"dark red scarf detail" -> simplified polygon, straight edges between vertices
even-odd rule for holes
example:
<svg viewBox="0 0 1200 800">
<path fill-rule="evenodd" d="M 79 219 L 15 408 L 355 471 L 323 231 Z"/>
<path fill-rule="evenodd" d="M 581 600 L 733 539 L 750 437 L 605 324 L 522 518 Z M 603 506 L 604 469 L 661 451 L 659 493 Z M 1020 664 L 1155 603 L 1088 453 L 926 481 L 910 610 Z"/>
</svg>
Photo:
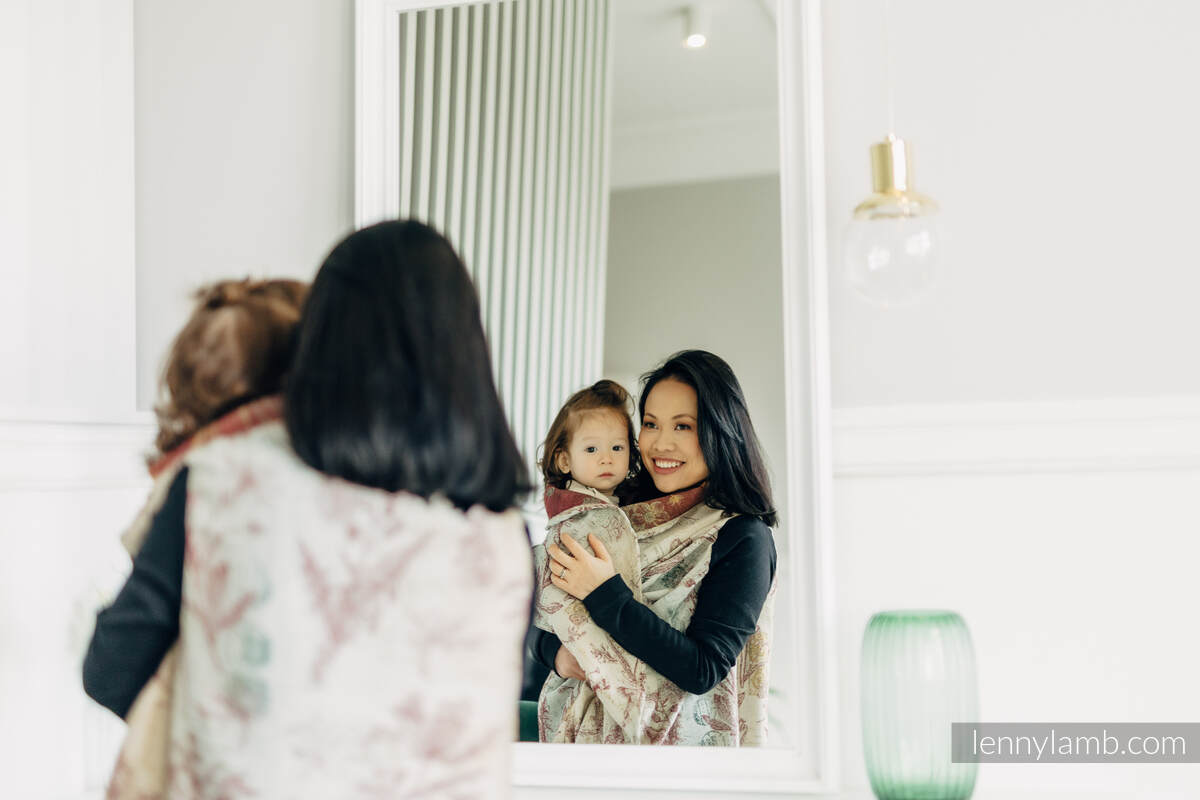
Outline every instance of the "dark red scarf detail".
<svg viewBox="0 0 1200 800">
<path fill-rule="evenodd" d="M 179 463 L 191 449 L 218 437 L 229 436 L 245 432 L 259 425 L 274 421 L 282 418 L 282 398 L 278 395 L 272 395 L 255 400 L 238 407 L 198 431 L 178 446 L 160 457 L 149 466 L 150 475 L 155 478 Z"/>
<path fill-rule="evenodd" d="M 595 497 L 587 494 L 553 486 L 546 486 L 544 497 L 544 502 L 548 518 L 552 519 L 557 515 L 570 509 L 586 503 L 597 503 L 601 502 Z"/>
<path fill-rule="evenodd" d="M 629 519 L 635 532 L 640 532 L 663 524 L 682 515 L 702 502 L 704 494 L 704 486 L 702 485 L 672 494 L 622 507 Z"/>
<path fill-rule="evenodd" d="M 699 504 L 703 498 L 704 486 L 698 486 L 677 493 L 620 507 L 629 518 L 635 532 L 653 528 L 679 516 Z M 600 502 L 594 496 L 583 493 L 551 486 L 546 486 L 544 501 L 548 518 L 552 519 L 560 513 L 583 504 Z"/>
</svg>

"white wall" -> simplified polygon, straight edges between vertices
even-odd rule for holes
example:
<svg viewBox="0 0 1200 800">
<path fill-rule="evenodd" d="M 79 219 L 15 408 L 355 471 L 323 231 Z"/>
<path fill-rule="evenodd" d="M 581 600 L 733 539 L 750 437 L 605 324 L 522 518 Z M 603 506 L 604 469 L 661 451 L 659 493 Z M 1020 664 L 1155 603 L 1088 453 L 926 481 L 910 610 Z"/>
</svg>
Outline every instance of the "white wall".
<svg viewBox="0 0 1200 800">
<path fill-rule="evenodd" d="M 92 412 L 117 414 L 131 409 L 134 394 L 133 247 L 133 61 L 131 0 L 108 2 L 47 0 L 35 3 L 0 4 L 0 105 L 4 110 L 0 140 L 0 418 L 75 417 Z"/>
<path fill-rule="evenodd" d="M 227 0 L 199 3 L 176 0 L 137 0 L 135 5 L 137 184 L 137 379 L 139 407 L 149 407 L 165 347 L 186 318 L 190 292 L 202 282 L 250 274 L 310 279 L 330 247 L 353 227 L 353 0 L 259 0 L 250 4 Z"/>
<path fill-rule="evenodd" d="M 1189 200 L 1199 166 L 1186 149 L 1200 113 L 1188 100 L 1200 53 L 1191 44 L 1200 11 L 1188 2 L 1014 2 L 992 4 L 907 0 L 897 3 L 900 131 L 916 142 L 919 183 L 943 202 L 956 256 L 937 297 L 911 311 L 881 312 L 860 304 L 833 284 L 835 401 L 840 407 L 836 548 L 844 778 L 849 787 L 865 787 L 856 723 L 858 642 L 868 614 L 887 606 L 948 605 L 965 613 L 979 649 L 982 708 L 987 719 L 1200 719 L 1193 682 L 1200 660 L 1192 616 L 1200 446 L 1194 437 L 1196 316 L 1185 313 L 1200 280 L 1188 261 Z M 198 281 L 246 270 L 306 276 L 352 218 L 352 38 L 349 0 L 247 4 L 136 3 L 138 396 L 146 401 L 162 346 L 181 320 L 184 292 Z M 859 0 L 825 2 L 830 219 L 836 224 L 867 188 L 866 146 L 884 130 L 876 46 L 867 42 L 878 5 Z M 8 479 L 0 505 L 12 565 L 52 561 L 62 549 L 109 541 L 142 491 L 133 476 L 95 486 L 111 493 L 102 502 L 70 481 L 58 494 L 24 483 L 25 454 L 54 431 L 25 426 L 3 433 Z M 996 767 L 981 769 L 981 797 L 1009 797 L 1067 786 L 1086 796 L 1183 798 L 1200 782 L 1193 768 L 1102 766 L 1072 768 Z M 23 182 L 65 179 L 55 165 L 12 155 L 56 131 L 4 126 L 3 169 Z M 115 366 L 88 385 L 100 406 L 130 408 L 132 368 Z M 90 428 L 64 436 L 91 453 L 98 436 L 118 464 L 146 433 L 132 428 L 123 446 Z M 1020 405 L 984 410 L 983 402 L 1070 397 L 1086 402 L 1049 411 Z M 1112 412 L 1105 397 L 1182 395 L 1177 407 L 1150 401 Z M 41 725 L 14 754 L 80 733 Z M 6 48 L 2 86 L 16 85 L 27 50 Z M 4 293 L 10 330 L 32 348 L 11 293 Z M 62 348 L 47 361 L 65 374 L 89 364 Z M 63 787 L 90 780 L 79 754 L 62 772 Z M 72 648 L 67 632 L 52 640 L 20 639 L 23 648 Z M 72 498 L 79 504 L 36 527 L 30 521 Z M 22 19 L 5 17 L 0 36 L 20 41 Z M 962 403 L 924 419 L 911 404 Z M 1066 430 L 1086 433 L 1046 452 L 1045 440 Z M 24 202 L 10 190 L 0 225 Z M 128 321 L 129 305 L 115 299 L 111 319 Z M 26 585 L 6 574 L 4 608 L 16 606 L 7 588 Z M 11 270 L 9 226 L 3 246 L 6 287 Z M 31 635 L 9 620 L 0 631 L 5 637 Z M 1092 168 L 1110 155 L 1116 165 L 1106 178 Z M 57 597 L 53 614 L 67 618 L 73 602 Z M 73 680 L 68 654 L 54 675 Z M 884 406 L 883 413 L 849 411 L 852 406 Z M 520 796 L 559 796 L 530 788 Z M 118 285 L 96 279 L 96 293 Z"/>
<path fill-rule="evenodd" d="M 783 321 L 778 176 L 766 176 L 616 191 L 611 194 L 604 352 L 604 374 L 620 381 L 637 397 L 639 376 L 681 349 L 707 349 L 726 359 L 742 383 L 755 425 L 765 450 L 780 503 L 785 504 L 786 466 L 783 380 L 778 368 L 783 359 Z"/>
<path fill-rule="evenodd" d="M 84 698 L 79 666 L 97 609 L 121 581 L 129 563 L 116 538 L 146 495 L 147 483 L 140 455 L 153 436 L 150 419 L 134 409 L 148 406 L 163 349 L 188 310 L 187 293 L 202 280 L 249 273 L 311 277 L 321 256 L 352 224 L 353 45 L 351 0 L 238 4 L 120 0 L 39 0 L 35 3 L 0 3 L 0 100 L 7 114 L 0 128 L 0 508 L 0 745 L 4 797 L 98 798 L 107 782 L 123 728 L 113 715 Z"/>
<path fill-rule="evenodd" d="M 961 406 L 840 412 L 836 471 L 837 589 L 843 776 L 849 788 L 866 788 L 859 724 L 858 672 L 862 631 L 873 612 L 894 607 L 951 607 L 963 614 L 975 640 L 983 721 L 1182 721 L 1200 719 L 1200 694 L 1193 688 L 1200 650 L 1194 635 L 1195 571 L 1200 559 L 1200 506 L 1200 408 L 1176 402 L 1078 401 L 1070 402 Z M 1069 790 L 1100 797 L 1181 798 L 1200 784 L 1200 765 L 983 765 L 978 786 L 1004 797 L 1035 790 Z"/>
<path fill-rule="evenodd" d="M 894 1 L 898 133 L 915 143 L 918 187 L 941 201 L 950 238 L 944 279 L 932 298 L 910 309 L 880 310 L 860 302 L 836 279 L 831 284 L 833 394 L 836 412 L 836 544 L 843 780 L 861 792 L 867 785 L 859 739 L 858 663 L 861 634 L 871 613 L 889 607 L 949 606 L 963 613 L 976 640 L 984 721 L 1155 721 L 1200 719 L 1200 695 L 1194 689 L 1200 646 L 1191 634 L 1200 511 L 1200 372 L 1194 366 L 1200 319 L 1192 307 L 1200 286 L 1191 234 L 1200 164 L 1187 156 L 1200 111 L 1190 100 L 1200 61 L 1193 39 L 1200 26 L 1200 6 L 1179 1 L 961 3 L 950 0 Z M 879 0 L 838 0 L 824 4 L 829 219 L 833 257 L 849 210 L 870 188 L 866 146 L 886 133 Z M 978 783 L 984 796 L 1023 796 L 1032 791 L 1072 791 L 1088 797 L 1180 798 L 1193 796 L 1200 774 L 1196 765 L 984 765 Z"/>
<path fill-rule="evenodd" d="M 34 800 L 100 797 L 107 783 L 124 727 L 116 717 L 87 698 L 82 690 L 80 665 L 94 625 L 94 612 L 116 592 L 129 568 L 129 559 L 117 540 L 150 488 L 139 455 L 152 429 L 139 423 L 40 423 L 0 421 L 0 580 L 0 743 L 4 796 Z"/>
<path fill-rule="evenodd" d="M 0 215 L 0 532 L 0 749 L 5 797 L 69 797 L 104 787 L 120 723 L 84 697 L 79 668 L 95 607 L 128 566 L 115 537 L 146 483 L 137 454 L 148 430 L 135 419 L 133 57 L 132 1 L 40 0 L 36 3 L 0 3 Z"/>
<path fill-rule="evenodd" d="M 1188 0 L 1081 0 L 981 2 L 946 0 L 893 1 L 897 133 L 915 143 L 917 186 L 941 202 L 949 237 L 944 278 L 934 298 L 911 309 L 879 310 L 862 303 L 835 281 L 831 298 L 834 398 L 836 406 L 1038 400 L 1075 397 L 1200 395 L 1200 370 L 1194 367 L 1200 324 L 1194 301 L 1200 290 L 1193 233 L 1200 160 L 1193 156 L 1200 106 L 1192 100 L 1200 59 L 1194 40 L 1200 25 L 1200 5 Z M 829 219 L 832 256 L 839 254 L 841 229 L 853 207 L 870 190 L 867 146 L 886 134 L 880 0 L 833 0 L 824 4 Z"/>
</svg>

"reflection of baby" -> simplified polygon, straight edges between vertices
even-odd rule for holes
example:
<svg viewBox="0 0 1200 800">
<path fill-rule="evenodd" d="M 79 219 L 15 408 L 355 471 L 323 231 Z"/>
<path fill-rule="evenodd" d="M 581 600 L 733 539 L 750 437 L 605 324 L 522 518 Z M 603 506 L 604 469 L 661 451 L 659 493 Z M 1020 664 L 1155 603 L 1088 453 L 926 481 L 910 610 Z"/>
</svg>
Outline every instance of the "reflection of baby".
<svg viewBox="0 0 1200 800">
<path fill-rule="evenodd" d="M 640 461 L 630 456 L 635 442 L 629 408 L 630 398 L 628 392 L 616 382 L 604 379 L 574 394 L 558 413 L 546 438 L 541 466 L 546 485 L 546 508 L 550 523 L 546 545 L 559 543 L 561 521 L 556 523 L 555 518 L 578 506 L 617 505 L 616 488 L 629 477 Z M 571 536 L 587 547 L 587 533 L 594 532 L 613 558 L 614 567 L 635 594 L 640 594 L 636 543 L 631 534 L 612 541 L 601 531 L 591 531 L 579 513 L 568 515 L 584 536 Z"/>
<path fill-rule="evenodd" d="M 156 409 L 160 426 L 149 468 L 154 483 L 145 505 L 121 538 L 131 556 L 138 555 L 152 522 L 191 449 L 218 436 L 231 435 L 277 415 L 284 373 L 290 360 L 290 341 L 308 286 L 294 280 L 221 281 L 198 291 L 196 308 L 170 348 L 162 378 L 163 401 Z M 169 715 L 176 651 L 174 645 L 125 715 L 128 726 L 108 795 L 109 800 L 161 796 L 165 789 Z"/>
<path fill-rule="evenodd" d="M 609 554 L 615 570 L 640 603 L 642 599 L 637 540 L 629 521 L 618 505 L 614 490 L 637 469 L 639 460 L 631 457 L 634 442 L 629 393 L 613 380 L 602 380 L 574 394 L 558 413 L 546 438 L 541 466 L 546 485 L 545 503 L 549 523 L 546 541 L 534 549 L 538 580 L 534 624 L 558 636 L 586 676 L 593 653 L 576 653 L 571 646 L 585 628 L 596 627 L 582 603 L 551 584 L 550 577 L 555 562 L 548 560 L 545 548 L 552 544 L 563 547 L 561 538 L 565 533 L 588 550 L 588 534 L 595 534 Z M 553 701 L 570 707 L 567 712 L 579 725 L 602 724 L 603 713 L 595 704 L 597 696 L 621 727 L 636 726 L 639 709 L 635 698 L 608 696 L 602 686 L 594 687 L 596 696 L 588 688 L 551 673 L 543 689 L 540 707 L 546 708 L 548 692 L 560 695 Z"/>
</svg>

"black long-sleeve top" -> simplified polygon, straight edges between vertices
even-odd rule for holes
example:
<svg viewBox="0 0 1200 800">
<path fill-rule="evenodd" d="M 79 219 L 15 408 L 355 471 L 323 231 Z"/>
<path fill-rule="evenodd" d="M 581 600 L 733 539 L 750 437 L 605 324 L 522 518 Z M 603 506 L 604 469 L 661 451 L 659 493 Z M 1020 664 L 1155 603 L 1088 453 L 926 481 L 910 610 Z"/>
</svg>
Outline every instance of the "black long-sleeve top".
<svg viewBox="0 0 1200 800">
<path fill-rule="evenodd" d="M 686 632 L 678 631 L 637 600 L 619 575 L 614 575 L 582 600 L 594 621 L 628 652 L 640 659 L 688 693 L 705 694 L 726 677 L 753 632 L 775 576 L 777 555 L 771 530 L 758 518 L 741 516 L 730 519 L 721 528 L 712 549 L 709 570 L 699 585 L 696 608 Z M 561 641 L 554 634 L 538 630 L 535 649 L 537 659 L 552 670 Z"/>
<path fill-rule="evenodd" d="M 141 690 L 154 674 L 179 633 L 185 539 L 184 520 L 187 491 L 187 468 L 183 468 L 173 481 L 163 505 L 153 519 L 141 549 L 134 558 L 132 572 L 113 603 L 98 614 L 96 627 L 83 664 L 83 681 L 85 692 L 96 701 L 124 718 Z"/>
</svg>

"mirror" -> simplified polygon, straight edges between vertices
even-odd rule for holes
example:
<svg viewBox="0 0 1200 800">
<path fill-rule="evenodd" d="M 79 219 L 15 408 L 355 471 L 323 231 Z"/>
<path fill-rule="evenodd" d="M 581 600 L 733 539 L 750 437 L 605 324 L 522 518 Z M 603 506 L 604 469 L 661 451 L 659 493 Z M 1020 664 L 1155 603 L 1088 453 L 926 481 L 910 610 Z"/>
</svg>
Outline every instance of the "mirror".
<svg viewBox="0 0 1200 800">
<path fill-rule="evenodd" d="M 707 37 L 704 47 L 686 47 L 687 15 L 673 0 L 611 0 L 611 131 L 602 376 L 615 379 L 637 396 L 640 376 L 682 349 L 704 349 L 728 361 L 744 389 L 752 419 L 765 451 L 780 519 L 787 519 L 782 307 L 779 291 L 782 267 L 779 200 L 776 30 L 772 4 L 748 2 L 712 4 L 691 23 Z M 767 746 L 784 746 L 796 736 L 788 727 L 794 701 L 790 625 L 795 585 L 786 566 L 778 575 L 775 620 L 781 635 L 773 637 Z M 780 564 L 787 565 L 787 528 L 775 532 Z"/>
<path fill-rule="evenodd" d="M 692 51 L 682 45 L 686 28 L 679 5 L 665 0 L 514 0 L 466 4 L 418 0 L 361 0 L 358 5 L 357 223 L 399 214 L 423 217 L 446 230 L 463 254 L 478 285 L 500 384 L 517 436 L 530 460 L 552 417 L 569 393 L 605 375 L 638 392 L 637 377 L 680 348 L 703 348 L 724 356 L 740 379 L 770 466 L 781 523 L 775 533 L 779 563 L 767 746 L 713 751 L 606 746 L 599 761 L 591 748 L 524 743 L 517 747 L 516 782 L 533 786 L 610 786 L 707 790 L 753 786 L 761 790 L 816 791 L 827 785 L 833 761 L 831 648 L 828 609 L 828 429 L 823 276 L 818 269 L 821 241 L 814 141 L 819 142 L 819 22 L 816 3 L 732 2 L 705 4 L 708 44 Z"/>
</svg>

